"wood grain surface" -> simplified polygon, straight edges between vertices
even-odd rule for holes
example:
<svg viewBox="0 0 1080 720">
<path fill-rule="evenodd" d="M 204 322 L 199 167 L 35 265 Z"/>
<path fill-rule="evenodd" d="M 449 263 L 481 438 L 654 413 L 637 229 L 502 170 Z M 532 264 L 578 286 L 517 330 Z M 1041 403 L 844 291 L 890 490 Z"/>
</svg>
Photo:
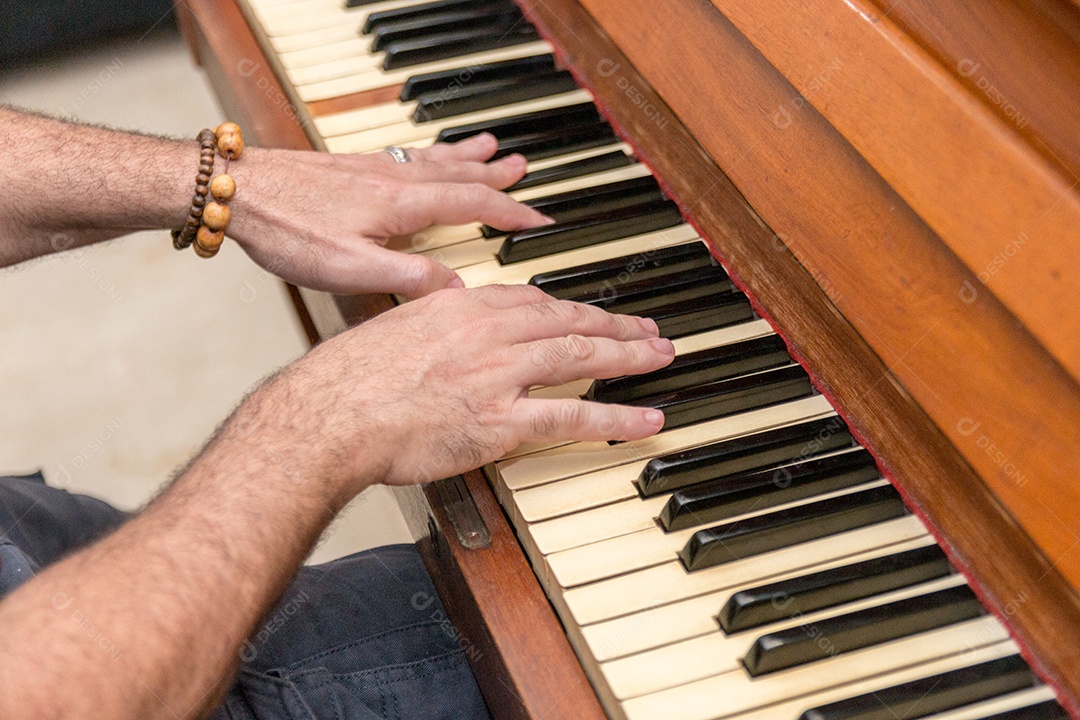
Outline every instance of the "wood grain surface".
<svg viewBox="0 0 1080 720">
<path fill-rule="evenodd" d="M 1074 448 L 1079 407 L 1075 383 L 989 292 L 966 304 L 957 293 L 973 275 L 856 151 L 710 3 L 671 3 L 658 15 L 647 0 L 584 0 L 592 19 L 570 0 L 548 0 L 531 7 L 532 14 L 564 50 L 564 59 L 597 94 L 606 109 L 768 315 L 885 467 L 905 496 L 931 523 L 944 545 L 975 580 L 983 599 L 1003 617 L 1026 647 L 1028 658 L 1059 686 L 1073 707 L 1080 692 L 1080 601 L 1061 571 L 1077 576 L 1076 521 L 1067 508 L 1076 502 Z M 1020 479 L 1005 472 L 1006 464 L 986 453 L 990 444 L 1023 468 Z M 777 124 L 771 118 L 782 105 L 790 108 L 792 122 Z M 1037 537 L 1036 546 L 1003 504 Z M 607 33 L 595 31 L 593 17 Z"/>
</svg>

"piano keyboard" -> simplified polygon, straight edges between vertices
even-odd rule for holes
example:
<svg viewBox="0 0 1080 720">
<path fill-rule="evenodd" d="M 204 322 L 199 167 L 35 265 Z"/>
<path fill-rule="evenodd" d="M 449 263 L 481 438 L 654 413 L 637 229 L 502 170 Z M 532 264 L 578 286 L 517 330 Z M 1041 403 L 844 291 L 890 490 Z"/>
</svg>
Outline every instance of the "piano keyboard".
<svg viewBox="0 0 1080 720">
<path fill-rule="evenodd" d="M 399 100 L 314 117 L 312 125 L 327 150 L 370 153 L 389 145 L 418 147 L 488 131 L 500 139 L 500 154 L 522 152 L 529 174 L 507 192 L 556 219 L 555 225 L 510 233 L 479 225 L 433 228 L 391 241 L 390 248 L 423 254 L 455 268 L 470 288 L 495 283 L 531 283 L 558 297 L 654 318 L 677 349 L 673 366 L 647 375 L 532 389 L 533 397 L 580 397 L 663 408 L 667 424 L 656 437 L 624 443 L 552 443 L 523 446 L 485 470 L 608 713 L 629 720 L 887 720 L 928 717 L 944 720 L 1018 720 L 1067 717 L 1052 692 L 1035 677 L 1002 624 L 987 611 L 831 407 L 715 261 L 697 234 L 593 106 L 591 95 L 556 66 L 551 49 L 508 0 L 351 0 L 246 0 L 246 10 L 297 96 L 306 103 L 400 86 Z"/>
</svg>

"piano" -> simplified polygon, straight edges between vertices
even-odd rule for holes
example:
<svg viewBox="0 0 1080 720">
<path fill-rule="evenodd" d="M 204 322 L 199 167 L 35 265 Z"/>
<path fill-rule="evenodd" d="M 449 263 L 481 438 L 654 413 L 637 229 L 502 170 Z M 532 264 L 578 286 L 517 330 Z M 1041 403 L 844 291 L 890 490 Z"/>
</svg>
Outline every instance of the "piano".
<svg viewBox="0 0 1080 720">
<path fill-rule="evenodd" d="M 532 283 L 559 297 L 654 317 L 678 350 L 672 367 L 646 376 L 534 389 L 533 394 L 662 406 L 668 422 L 655 438 L 625 443 L 526 445 L 486 468 L 400 492 L 400 501 L 493 714 L 497 718 L 820 720 L 915 718 L 1011 720 L 1080 717 L 1080 279 L 1080 145 L 1074 137 L 1080 97 L 1080 8 L 1067 0 L 789 2 L 785 0 L 521 0 L 189 0 L 177 4 L 179 22 L 226 109 L 261 145 L 362 153 L 494 132 L 503 152 L 525 152 L 530 171 L 509 193 L 557 218 L 554 226 L 508 234 L 490 227 L 432 228 L 392 242 L 400 251 L 424 253 L 456 268 L 467 284 Z M 289 288 L 312 343 L 393 306 L 391 297 L 337 297 Z"/>
</svg>

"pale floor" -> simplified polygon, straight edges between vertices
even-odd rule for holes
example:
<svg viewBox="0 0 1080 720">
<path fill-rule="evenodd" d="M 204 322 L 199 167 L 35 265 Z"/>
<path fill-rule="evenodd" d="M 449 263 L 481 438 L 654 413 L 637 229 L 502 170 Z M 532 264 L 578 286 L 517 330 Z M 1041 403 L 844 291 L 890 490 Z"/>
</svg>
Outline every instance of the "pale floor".
<svg viewBox="0 0 1080 720">
<path fill-rule="evenodd" d="M 26 472 L 41 468 L 51 484 L 95 495 L 127 510 L 140 507 L 183 466 L 248 391 L 263 378 L 304 353 L 307 344 L 284 288 L 230 243 L 210 262 L 173 250 L 166 231 L 137 233 L 105 245 L 69 252 L 0 273 L 0 472 Z M 0 73 L 0 102 L 89 122 L 158 134 L 189 136 L 224 119 L 204 79 L 177 33 L 159 30 L 140 40 L 130 38 L 88 51 Z M 410 541 L 390 491 L 379 486 L 363 494 L 330 529 L 312 559 L 319 561 L 386 543 Z"/>
</svg>

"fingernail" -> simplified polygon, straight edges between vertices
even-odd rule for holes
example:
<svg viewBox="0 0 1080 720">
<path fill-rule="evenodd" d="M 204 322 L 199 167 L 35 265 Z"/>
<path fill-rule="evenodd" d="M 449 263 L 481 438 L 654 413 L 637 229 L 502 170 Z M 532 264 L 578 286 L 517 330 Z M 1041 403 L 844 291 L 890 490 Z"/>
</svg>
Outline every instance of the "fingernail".
<svg viewBox="0 0 1080 720">
<path fill-rule="evenodd" d="M 644 417 L 648 424 L 658 427 L 662 426 L 664 419 L 664 414 L 660 411 L 653 409 L 645 412 Z"/>
<path fill-rule="evenodd" d="M 496 140 L 495 136 L 490 133 L 484 132 L 478 134 L 472 138 L 473 141 L 479 143 L 489 143 Z"/>
<path fill-rule="evenodd" d="M 447 285 L 448 288 L 461 289 L 465 288 L 465 283 L 460 277 L 455 275 L 455 276 Z"/>
<path fill-rule="evenodd" d="M 550 216 L 542 215 L 543 220 L 546 225 L 554 224 L 558 221 Z"/>
<path fill-rule="evenodd" d="M 655 321 L 649 318 L 639 317 L 638 320 L 644 330 L 651 335 L 656 336 L 659 334 L 658 327 Z"/>
<path fill-rule="evenodd" d="M 527 163 L 526 158 L 520 154 L 513 154 L 505 157 L 501 160 L 506 164 L 524 167 Z"/>
<path fill-rule="evenodd" d="M 650 341 L 650 345 L 657 351 L 663 354 L 669 355 L 673 355 L 675 351 L 673 343 L 669 339 L 663 338 L 655 338 Z"/>
</svg>

